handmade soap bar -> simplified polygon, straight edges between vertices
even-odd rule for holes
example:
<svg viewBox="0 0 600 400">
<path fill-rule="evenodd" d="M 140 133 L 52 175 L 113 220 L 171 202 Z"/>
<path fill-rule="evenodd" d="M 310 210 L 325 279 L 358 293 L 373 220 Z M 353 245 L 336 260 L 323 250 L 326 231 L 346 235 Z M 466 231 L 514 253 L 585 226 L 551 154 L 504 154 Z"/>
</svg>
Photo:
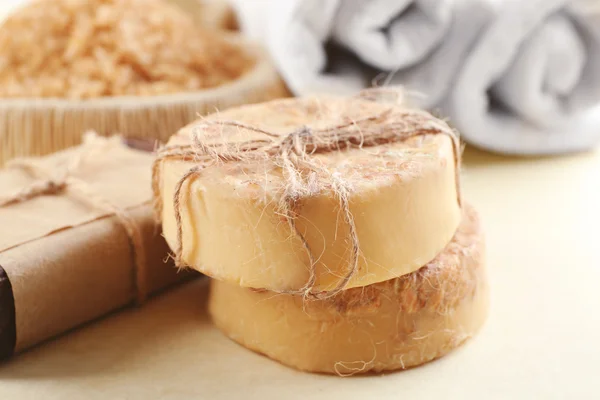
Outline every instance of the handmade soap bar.
<svg viewBox="0 0 600 400">
<path fill-rule="evenodd" d="M 460 206 L 458 197 L 456 139 L 446 124 L 423 112 L 407 109 L 395 103 L 381 103 L 361 98 L 316 97 L 280 100 L 228 110 L 200 120 L 180 130 L 159 154 L 155 172 L 157 197 L 162 201 L 162 218 L 165 237 L 173 250 L 180 255 L 181 263 L 213 277 L 243 286 L 281 291 L 305 290 L 317 292 L 368 285 L 415 271 L 435 257 L 450 241 L 460 222 Z M 178 236 L 178 217 L 182 231 Z"/>
<path fill-rule="evenodd" d="M 105 139 L 91 137 L 85 145 L 42 158 L 20 160 L 0 171 L 0 359 L 8 356 L 128 304 L 188 276 L 179 274 L 165 260 L 169 250 L 153 218 L 150 187 L 150 170 L 153 158 L 151 154 L 126 148 L 118 138 Z"/>
<path fill-rule="evenodd" d="M 415 272 L 389 281 L 344 291 L 329 299 L 311 300 L 295 295 L 282 295 L 240 287 L 224 281 L 212 281 L 209 303 L 209 310 L 216 325 L 229 337 L 245 346 L 290 366 L 303 370 L 344 375 L 372 371 L 403 369 L 421 364 L 442 356 L 458 346 L 478 331 L 486 317 L 488 308 L 488 290 L 484 265 L 484 245 L 478 219 L 473 210 L 467 208 L 463 221 L 453 240 L 434 260 Z"/>
</svg>

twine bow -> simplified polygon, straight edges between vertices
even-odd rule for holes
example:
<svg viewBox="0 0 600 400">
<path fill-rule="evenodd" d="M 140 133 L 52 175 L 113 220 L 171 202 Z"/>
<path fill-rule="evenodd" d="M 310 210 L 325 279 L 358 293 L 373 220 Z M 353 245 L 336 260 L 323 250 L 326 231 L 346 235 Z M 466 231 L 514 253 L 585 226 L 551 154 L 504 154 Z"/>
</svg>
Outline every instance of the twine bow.
<svg viewBox="0 0 600 400">
<path fill-rule="evenodd" d="M 176 184 L 174 195 L 174 209 L 177 233 L 175 263 L 182 268 L 182 218 L 181 207 L 184 200 L 184 186 L 189 185 L 202 174 L 203 170 L 220 162 L 238 162 L 242 163 L 267 162 L 280 168 L 285 182 L 279 195 L 278 210 L 285 218 L 291 230 L 300 241 L 308 256 L 310 276 L 306 284 L 299 290 L 279 291 L 288 294 L 298 294 L 312 298 L 325 298 L 333 296 L 343 290 L 357 271 L 360 254 L 360 245 L 353 216 L 350 210 L 349 199 L 352 188 L 340 173 L 330 171 L 312 155 L 354 148 L 359 149 L 403 141 L 419 136 L 443 134 L 451 138 L 456 168 L 457 201 L 461 204 L 459 179 L 460 159 L 460 150 L 458 137 L 446 124 L 421 111 L 392 107 L 375 115 L 320 129 L 303 126 L 283 136 L 273 132 L 237 121 L 223 120 L 206 120 L 198 124 L 192 131 L 190 144 L 166 146 L 159 150 L 153 168 L 153 188 L 157 202 L 156 212 L 159 217 L 162 212 L 159 176 L 161 163 L 165 160 L 191 161 L 197 164 L 186 172 Z M 296 226 L 298 201 L 304 197 L 315 195 L 324 190 L 331 190 L 337 199 L 344 218 L 349 229 L 348 236 L 351 252 L 347 272 L 331 291 L 313 292 L 316 279 L 315 266 L 316 260 L 305 237 Z M 213 128 L 222 129 L 226 127 L 242 129 L 263 135 L 267 139 L 254 139 L 241 142 L 211 143 L 202 138 Z M 360 95 L 363 99 L 374 101 L 380 98 L 372 89 Z M 384 94 L 389 95 L 391 91 L 387 89 Z"/>
<path fill-rule="evenodd" d="M 143 303 L 147 297 L 146 266 L 146 260 L 143 242 L 143 237 L 137 223 L 126 211 L 94 192 L 87 182 L 73 176 L 74 172 L 81 168 L 82 163 L 94 152 L 101 149 L 100 143 L 95 136 L 88 134 L 85 139 L 83 149 L 70 159 L 68 165 L 58 176 L 54 176 L 43 168 L 32 159 L 17 159 L 9 161 L 5 167 L 21 169 L 37 179 L 17 192 L 0 197 L 0 208 L 27 201 L 43 195 L 62 195 L 68 191 L 91 206 L 104 211 L 115 216 L 127 233 L 133 253 L 134 261 L 134 279 L 136 299 L 138 304 Z"/>
</svg>

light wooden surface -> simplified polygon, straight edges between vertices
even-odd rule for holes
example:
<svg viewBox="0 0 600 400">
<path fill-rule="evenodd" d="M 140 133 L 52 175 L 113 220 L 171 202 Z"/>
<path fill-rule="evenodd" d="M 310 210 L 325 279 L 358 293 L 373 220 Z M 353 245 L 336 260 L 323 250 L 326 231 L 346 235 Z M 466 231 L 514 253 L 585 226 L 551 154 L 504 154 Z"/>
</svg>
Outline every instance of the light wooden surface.
<svg viewBox="0 0 600 400">
<path fill-rule="evenodd" d="M 600 319 L 600 260 L 597 254 L 600 244 L 600 153 L 546 159 L 507 159 L 469 150 L 466 155 L 464 182 L 465 197 L 480 209 L 487 233 L 489 269 L 492 286 L 492 302 L 489 320 L 481 333 L 457 351 L 442 359 L 413 370 L 381 376 L 342 378 L 296 372 L 244 349 L 223 337 L 210 323 L 204 310 L 206 287 L 202 282 L 194 282 L 158 298 L 142 309 L 127 310 L 37 348 L 0 366 L 0 399 L 261 399 L 530 399 L 597 399 L 600 394 Z"/>
</svg>

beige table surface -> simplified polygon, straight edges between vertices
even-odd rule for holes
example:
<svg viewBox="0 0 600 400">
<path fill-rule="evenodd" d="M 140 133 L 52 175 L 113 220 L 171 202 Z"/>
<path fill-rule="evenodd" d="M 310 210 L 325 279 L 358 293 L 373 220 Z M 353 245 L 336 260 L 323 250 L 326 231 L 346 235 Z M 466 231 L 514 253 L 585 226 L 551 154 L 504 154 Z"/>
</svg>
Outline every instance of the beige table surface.
<svg viewBox="0 0 600 400">
<path fill-rule="evenodd" d="M 153 300 L 144 308 L 124 311 L 39 347 L 0 366 L 0 399 L 338 399 L 600 399 L 600 260 L 597 254 L 600 244 L 600 153 L 537 160 L 505 159 L 469 150 L 466 155 L 464 182 L 465 197 L 478 207 L 483 217 L 489 245 L 488 259 L 492 291 L 491 313 L 487 324 L 478 336 L 447 357 L 416 369 L 380 376 L 345 378 L 299 373 L 246 350 L 223 337 L 210 323 L 205 312 L 206 285 L 197 280 Z"/>
</svg>

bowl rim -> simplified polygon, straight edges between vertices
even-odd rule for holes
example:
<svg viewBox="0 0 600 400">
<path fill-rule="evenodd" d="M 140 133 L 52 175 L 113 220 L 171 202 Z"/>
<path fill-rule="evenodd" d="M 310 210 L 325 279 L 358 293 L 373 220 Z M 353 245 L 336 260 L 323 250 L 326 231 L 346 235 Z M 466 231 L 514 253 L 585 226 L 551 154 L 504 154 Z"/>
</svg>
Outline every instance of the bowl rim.
<svg viewBox="0 0 600 400">
<path fill-rule="evenodd" d="M 59 109 L 80 110 L 95 109 L 106 110 L 129 109 L 140 109 L 162 105 L 168 106 L 202 102 L 215 102 L 224 94 L 234 90 L 238 91 L 255 86 L 257 81 L 264 81 L 265 76 L 276 76 L 280 79 L 274 64 L 267 52 L 258 42 L 244 38 L 240 33 L 220 32 L 227 41 L 236 45 L 254 59 L 254 65 L 250 69 L 237 78 L 218 86 L 196 91 L 185 91 L 159 95 L 147 96 L 136 96 L 132 95 L 120 96 L 111 96 L 78 100 L 55 97 L 36 97 L 0 98 L 0 111 L 6 112 L 12 109 L 24 110 Z"/>
</svg>

